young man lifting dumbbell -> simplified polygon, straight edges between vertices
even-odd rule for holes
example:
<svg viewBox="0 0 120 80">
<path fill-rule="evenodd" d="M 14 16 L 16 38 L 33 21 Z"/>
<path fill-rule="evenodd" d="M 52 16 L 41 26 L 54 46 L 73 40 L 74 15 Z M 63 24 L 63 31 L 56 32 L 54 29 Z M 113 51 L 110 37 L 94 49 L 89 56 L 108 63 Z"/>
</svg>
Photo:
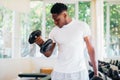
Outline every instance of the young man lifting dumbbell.
<svg viewBox="0 0 120 80">
<path fill-rule="evenodd" d="M 58 45 L 58 54 L 57 61 L 55 65 L 54 69 L 51 76 L 52 80 L 89 80 L 87 67 L 86 66 L 84 55 L 84 43 L 86 43 L 86 44 L 91 61 L 93 67 L 94 73 L 95 76 L 99 75 L 98 74 L 96 62 L 95 56 L 95 52 L 90 40 L 91 33 L 90 32 L 89 26 L 84 22 L 70 18 L 67 12 L 67 6 L 65 4 L 61 3 L 56 3 L 52 6 L 51 11 L 52 17 L 54 21 L 55 26 L 50 33 L 50 36 L 49 36 L 52 41 L 52 42 L 49 47 L 43 47 L 48 49 L 44 49 L 44 50 L 43 54 L 48 57 L 51 55 L 54 49 L 56 44 Z M 43 45 L 45 43 L 41 38 L 40 36 L 35 39 L 35 43 L 39 45 Z M 48 43 L 47 45 L 49 45 Z"/>
</svg>

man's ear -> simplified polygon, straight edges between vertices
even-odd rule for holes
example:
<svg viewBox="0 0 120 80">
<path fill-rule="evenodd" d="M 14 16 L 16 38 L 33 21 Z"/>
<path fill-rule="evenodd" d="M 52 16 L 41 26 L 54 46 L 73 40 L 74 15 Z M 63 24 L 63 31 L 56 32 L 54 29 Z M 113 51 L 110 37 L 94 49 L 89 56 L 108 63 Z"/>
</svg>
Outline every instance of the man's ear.
<svg viewBox="0 0 120 80">
<path fill-rule="evenodd" d="M 67 16 L 67 12 L 64 12 L 63 14 L 66 19 Z"/>
</svg>

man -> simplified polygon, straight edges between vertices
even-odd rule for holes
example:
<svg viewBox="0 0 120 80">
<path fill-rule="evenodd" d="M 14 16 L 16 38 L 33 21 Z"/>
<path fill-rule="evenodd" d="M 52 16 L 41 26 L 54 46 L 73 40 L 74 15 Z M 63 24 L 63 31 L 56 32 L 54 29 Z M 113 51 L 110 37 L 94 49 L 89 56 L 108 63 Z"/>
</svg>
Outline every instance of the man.
<svg viewBox="0 0 120 80">
<path fill-rule="evenodd" d="M 92 65 L 93 65 L 93 69 L 95 74 L 93 75 L 97 76 L 97 68 L 96 64 L 95 55 L 94 49 L 92 45 L 89 37 L 91 36 L 89 27 L 86 23 L 76 20 L 70 18 L 67 12 L 67 6 L 65 4 L 61 3 L 55 3 L 51 9 L 52 18 L 53 18 L 55 26 L 56 25 L 50 33 L 50 39 L 54 40 L 53 41 L 52 47 L 48 51 L 43 54 L 48 57 L 52 54 L 52 53 L 54 49 L 56 44 L 58 45 L 58 55 L 57 62 L 55 66 L 51 76 L 52 78 L 52 80 L 89 80 L 88 73 L 85 61 L 84 54 L 84 43 L 86 43 L 86 44 L 91 61 Z M 42 42 L 43 41 L 39 38 L 37 38 L 36 41 L 37 44 L 41 44 Z"/>
</svg>

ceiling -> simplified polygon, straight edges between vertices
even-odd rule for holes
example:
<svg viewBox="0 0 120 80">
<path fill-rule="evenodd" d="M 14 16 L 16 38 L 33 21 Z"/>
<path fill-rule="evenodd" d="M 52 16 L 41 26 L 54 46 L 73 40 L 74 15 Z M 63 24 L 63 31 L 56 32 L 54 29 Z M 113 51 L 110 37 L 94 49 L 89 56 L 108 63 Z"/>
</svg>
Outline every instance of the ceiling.
<svg viewBox="0 0 120 80">
<path fill-rule="evenodd" d="M 31 1 L 45 1 L 47 3 L 63 2 L 63 3 L 74 3 L 78 1 L 92 1 L 92 0 L 31 0 Z M 120 4 L 120 0 L 103 0 L 110 3 L 117 3 L 117 4 Z M 94 0 L 95 1 L 95 0 Z M 99 1 L 99 0 L 98 0 Z M 101 1 L 101 0 L 100 0 Z"/>
</svg>

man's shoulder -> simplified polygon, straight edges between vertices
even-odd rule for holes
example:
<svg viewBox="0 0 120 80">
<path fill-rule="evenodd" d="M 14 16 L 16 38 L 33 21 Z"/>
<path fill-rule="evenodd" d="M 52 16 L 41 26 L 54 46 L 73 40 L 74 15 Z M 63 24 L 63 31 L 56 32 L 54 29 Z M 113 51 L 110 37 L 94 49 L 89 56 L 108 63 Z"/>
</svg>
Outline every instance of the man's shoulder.
<svg viewBox="0 0 120 80">
<path fill-rule="evenodd" d="M 86 22 L 79 20 L 74 19 L 74 21 L 77 25 L 84 26 L 87 24 Z"/>
<path fill-rule="evenodd" d="M 55 25 L 51 31 L 54 31 L 58 29 L 57 25 L 56 27 Z"/>
<path fill-rule="evenodd" d="M 87 23 L 85 22 L 80 20 L 76 20 L 76 22 L 83 24 Z"/>
<path fill-rule="evenodd" d="M 74 19 L 73 18 L 74 22 L 82 24 L 85 24 L 86 22 L 80 20 Z"/>
</svg>

